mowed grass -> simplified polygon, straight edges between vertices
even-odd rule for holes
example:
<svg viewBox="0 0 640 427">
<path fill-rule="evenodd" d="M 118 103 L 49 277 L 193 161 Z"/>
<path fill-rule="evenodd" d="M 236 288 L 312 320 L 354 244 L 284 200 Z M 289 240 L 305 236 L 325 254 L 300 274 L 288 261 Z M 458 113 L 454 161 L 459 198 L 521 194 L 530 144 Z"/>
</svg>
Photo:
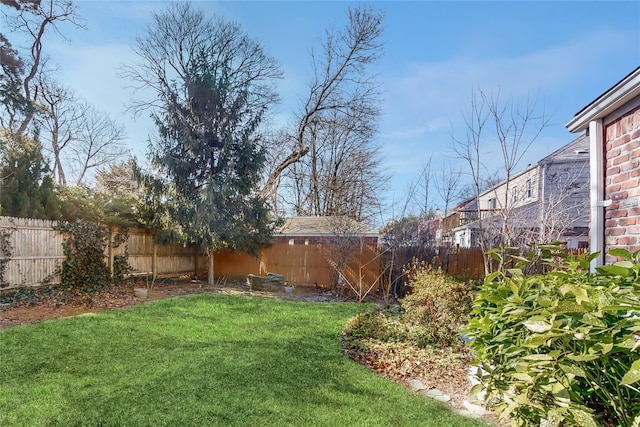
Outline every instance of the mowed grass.
<svg viewBox="0 0 640 427">
<path fill-rule="evenodd" d="M 484 424 L 454 414 L 438 403 L 416 395 L 403 387 L 376 375 L 345 357 L 340 349 L 340 332 L 348 318 L 357 312 L 354 304 L 305 303 L 252 297 L 206 294 L 160 300 L 132 308 L 86 315 L 13 328 L 0 332 L 0 426 L 356 426 L 471 426 Z"/>
</svg>

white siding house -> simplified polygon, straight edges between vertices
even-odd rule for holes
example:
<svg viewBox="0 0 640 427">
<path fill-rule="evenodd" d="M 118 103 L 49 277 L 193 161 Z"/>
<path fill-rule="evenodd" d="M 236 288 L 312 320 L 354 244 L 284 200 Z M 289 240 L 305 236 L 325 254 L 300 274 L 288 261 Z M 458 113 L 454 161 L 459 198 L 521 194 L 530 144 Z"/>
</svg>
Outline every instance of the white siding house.
<svg viewBox="0 0 640 427">
<path fill-rule="evenodd" d="M 587 247 L 589 216 L 588 206 L 589 192 L 589 140 L 584 134 L 575 140 L 505 181 L 482 193 L 478 198 L 467 201 L 455 208 L 443 222 L 450 230 L 443 230 L 443 234 L 451 236 L 451 241 L 461 247 L 473 247 L 480 246 L 479 232 L 482 227 L 484 238 L 491 247 L 506 240 L 501 231 L 503 222 L 507 219 L 511 245 L 525 245 L 532 242 L 545 243 L 557 240 L 564 242 L 569 248 Z"/>
</svg>

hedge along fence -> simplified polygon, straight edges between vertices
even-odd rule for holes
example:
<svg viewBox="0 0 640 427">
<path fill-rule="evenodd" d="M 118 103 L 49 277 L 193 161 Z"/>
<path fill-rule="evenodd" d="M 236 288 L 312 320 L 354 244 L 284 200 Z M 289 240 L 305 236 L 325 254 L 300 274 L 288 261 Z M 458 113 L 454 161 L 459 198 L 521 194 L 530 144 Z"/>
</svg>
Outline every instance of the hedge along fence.
<svg viewBox="0 0 640 427">
<path fill-rule="evenodd" d="M 48 282 L 60 282 L 56 271 L 65 259 L 62 246 L 65 236 L 54 228 L 58 223 L 53 221 L 6 217 L 0 217 L 0 289 L 39 285 Z M 216 276 L 244 280 L 248 273 L 262 275 L 271 272 L 285 275 L 285 280 L 295 286 L 330 288 L 335 281 L 336 274 L 327 257 L 322 245 L 276 243 L 269 247 L 260 249 L 257 257 L 243 253 L 232 253 L 224 249 L 214 256 L 214 271 Z M 177 244 L 164 246 L 155 244 L 151 233 L 141 229 L 129 229 L 127 240 L 118 246 L 108 245 L 105 251 L 105 261 L 113 272 L 113 259 L 120 255 L 127 255 L 132 275 L 152 275 L 154 271 L 158 277 L 175 277 L 187 275 L 205 275 L 207 270 L 207 256 L 202 251 Z M 379 276 L 380 266 L 378 262 L 371 262 L 378 254 L 368 249 L 360 255 L 361 264 L 367 264 L 363 271 L 364 280 L 369 283 Z M 115 239 L 117 230 L 113 230 L 110 237 L 112 243 Z"/>
<path fill-rule="evenodd" d="M 62 245 L 65 238 L 64 234 L 54 229 L 59 222 L 44 220 L 5 217 L 0 217 L 0 289 L 39 285 L 48 282 L 59 282 L 57 270 L 65 258 Z M 151 233 L 138 229 L 129 229 L 128 240 L 116 247 L 110 243 L 105 250 L 105 261 L 113 272 L 113 259 L 119 255 L 128 255 L 128 261 L 132 269 L 132 274 L 145 274 L 152 275 L 155 270 L 157 276 L 166 277 L 174 277 L 184 275 L 191 275 L 206 268 L 206 257 L 193 249 L 177 245 L 162 246 L 154 244 Z M 114 242 L 118 230 L 112 230 L 109 241 Z"/>
</svg>

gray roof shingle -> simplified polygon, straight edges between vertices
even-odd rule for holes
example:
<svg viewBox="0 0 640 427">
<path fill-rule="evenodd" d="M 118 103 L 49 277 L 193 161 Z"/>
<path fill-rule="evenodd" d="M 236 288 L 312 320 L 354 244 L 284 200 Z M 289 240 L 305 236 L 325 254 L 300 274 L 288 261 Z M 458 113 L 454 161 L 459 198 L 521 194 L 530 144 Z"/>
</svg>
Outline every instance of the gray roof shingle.
<svg viewBox="0 0 640 427">
<path fill-rule="evenodd" d="M 282 226 L 273 233 L 279 235 L 293 235 L 306 236 L 329 235 L 337 235 L 344 234 L 359 235 L 376 236 L 379 234 L 365 225 L 347 217 L 341 216 L 302 216 L 287 218 Z"/>
</svg>

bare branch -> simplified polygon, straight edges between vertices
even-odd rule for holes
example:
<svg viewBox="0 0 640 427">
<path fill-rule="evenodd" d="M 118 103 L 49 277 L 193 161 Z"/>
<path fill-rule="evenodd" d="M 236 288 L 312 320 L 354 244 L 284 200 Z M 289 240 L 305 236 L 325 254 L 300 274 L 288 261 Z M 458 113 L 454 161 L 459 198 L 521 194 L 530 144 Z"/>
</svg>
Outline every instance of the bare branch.
<svg viewBox="0 0 640 427">
<path fill-rule="evenodd" d="M 20 8 L 18 14 L 13 20 L 10 26 L 12 31 L 26 35 L 29 41 L 29 58 L 27 62 L 27 72 L 22 82 L 23 97 L 30 102 L 36 102 L 38 97 L 38 88 L 35 80 L 38 73 L 42 71 L 45 60 L 43 41 L 44 36 L 47 31 L 52 31 L 65 38 L 59 25 L 67 23 L 77 28 L 84 28 L 83 24 L 76 11 L 75 5 L 69 0 L 46 0 L 29 2 L 29 6 Z M 22 135 L 27 129 L 36 113 L 35 109 L 31 108 L 26 113 L 16 130 L 16 135 Z"/>
<path fill-rule="evenodd" d="M 89 106 L 85 106 L 81 127 L 77 136 L 78 144 L 71 146 L 73 156 L 76 161 L 75 165 L 78 169 L 76 185 L 82 183 L 88 171 L 92 169 L 108 165 L 128 155 L 128 151 L 122 144 L 125 136 L 124 127 L 111 119 L 107 114 L 100 112 Z"/>
<path fill-rule="evenodd" d="M 298 162 L 309 153 L 315 151 L 312 146 L 314 139 L 309 137 L 316 127 L 339 115 L 353 119 L 362 118 L 364 111 L 375 116 L 379 113 L 375 76 L 369 75 L 365 72 L 366 66 L 374 62 L 382 54 L 382 46 L 379 40 L 382 33 L 382 23 L 384 14 L 369 8 L 349 9 L 349 23 L 346 28 L 338 32 L 327 31 L 320 59 L 312 53 L 314 76 L 309 86 L 309 92 L 304 102 L 304 106 L 299 116 L 295 138 L 296 144 L 291 153 L 284 158 L 266 180 L 262 192 L 264 196 L 272 196 L 277 190 L 277 184 L 282 173 L 293 164 Z M 366 127 L 376 124 L 372 120 L 360 123 Z"/>
</svg>

